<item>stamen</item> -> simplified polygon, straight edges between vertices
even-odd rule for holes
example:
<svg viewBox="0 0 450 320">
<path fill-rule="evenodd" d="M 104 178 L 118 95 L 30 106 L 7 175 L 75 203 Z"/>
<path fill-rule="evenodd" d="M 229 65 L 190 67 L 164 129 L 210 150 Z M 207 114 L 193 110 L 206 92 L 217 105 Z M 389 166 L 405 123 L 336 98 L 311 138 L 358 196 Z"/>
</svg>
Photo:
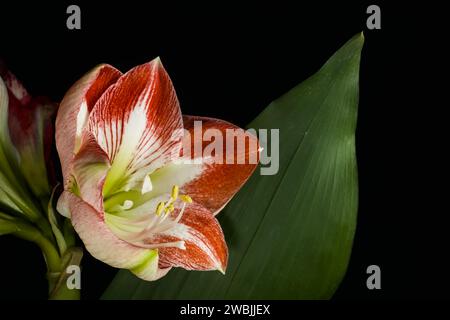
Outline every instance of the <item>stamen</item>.
<svg viewBox="0 0 450 320">
<path fill-rule="evenodd" d="M 167 202 L 162 201 L 158 203 L 154 214 L 146 215 L 142 217 L 136 218 L 131 222 L 123 224 L 124 226 L 128 227 L 128 225 L 138 227 L 140 230 L 127 235 L 124 239 L 139 246 L 149 249 L 167 247 L 174 247 L 182 249 L 185 249 L 185 241 L 180 241 L 161 243 L 145 243 L 146 239 L 149 239 L 153 235 L 161 234 L 175 227 L 182 218 L 187 205 L 193 202 L 191 197 L 183 194 L 179 194 L 179 186 L 173 185 L 171 195 Z M 175 202 L 179 199 L 182 205 L 178 207 L 179 211 L 176 217 L 171 216 L 171 213 L 175 211 Z M 131 207 L 133 205 L 132 201 L 126 200 L 123 204 Z M 145 221 L 144 225 L 141 224 Z M 128 231 L 125 228 L 124 231 Z"/>
<path fill-rule="evenodd" d="M 175 209 L 173 204 L 171 203 L 166 207 L 165 211 L 167 215 L 168 214 L 174 211 L 174 209 Z"/>
<path fill-rule="evenodd" d="M 156 211 L 156 215 L 159 216 L 165 208 L 165 204 L 164 202 L 160 202 L 157 207 Z"/>
<path fill-rule="evenodd" d="M 185 203 L 192 203 L 192 198 L 190 196 L 186 195 L 180 195 L 180 200 L 184 202 Z"/>
<path fill-rule="evenodd" d="M 178 223 L 181 219 L 183 215 L 186 205 L 186 203 L 183 203 L 182 207 L 178 215 L 174 221 L 176 223 Z"/>
<path fill-rule="evenodd" d="M 172 189 L 171 197 L 173 200 L 174 201 L 178 198 L 179 190 L 179 189 L 178 185 L 174 185 Z"/>
</svg>

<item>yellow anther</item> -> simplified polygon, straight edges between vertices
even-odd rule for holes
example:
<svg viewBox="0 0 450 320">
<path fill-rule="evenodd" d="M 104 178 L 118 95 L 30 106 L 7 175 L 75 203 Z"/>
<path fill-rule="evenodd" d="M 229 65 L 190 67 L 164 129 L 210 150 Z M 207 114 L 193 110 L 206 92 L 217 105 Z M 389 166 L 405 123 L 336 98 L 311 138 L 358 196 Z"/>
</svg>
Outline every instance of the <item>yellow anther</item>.
<svg viewBox="0 0 450 320">
<path fill-rule="evenodd" d="M 178 185 L 174 185 L 172 189 L 171 197 L 174 202 L 178 197 L 179 192 L 179 188 Z"/>
<path fill-rule="evenodd" d="M 157 207 L 156 211 L 156 215 L 160 216 L 159 215 L 161 214 L 165 207 L 165 203 L 164 202 L 160 202 Z"/>
<path fill-rule="evenodd" d="M 181 200 L 186 203 L 192 203 L 192 198 L 190 196 L 186 195 L 180 195 L 180 200 Z"/>
</svg>

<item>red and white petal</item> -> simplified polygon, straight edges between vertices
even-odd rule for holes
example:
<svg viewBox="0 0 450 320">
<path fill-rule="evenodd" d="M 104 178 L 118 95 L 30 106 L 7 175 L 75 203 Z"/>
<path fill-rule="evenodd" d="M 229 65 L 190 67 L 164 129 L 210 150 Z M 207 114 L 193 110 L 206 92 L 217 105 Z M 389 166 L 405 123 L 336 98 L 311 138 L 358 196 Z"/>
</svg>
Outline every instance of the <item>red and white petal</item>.
<svg viewBox="0 0 450 320">
<path fill-rule="evenodd" d="M 184 154 L 183 157 L 187 157 L 194 160 L 203 156 L 204 160 L 201 167 L 200 173 L 192 180 L 182 185 L 181 192 L 190 195 L 197 202 L 201 204 L 216 214 L 220 211 L 248 179 L 256 168 L 259 160 L 259 146 L 257 138 L 253 135 L 234 125 L 222 120 L 202 117 L 184 116 L 184 127 L 191 134 L 184 137 L 183 142 L 183 151 L 190 150 L 190 154 Z M 209 139 L 213 140 L 219 138 L 219 133 L 222 138 L 222 144 L 216 144 L 217 148 L 212 154 L 215 159 L 209 159 L 206 157 L 210 154 L 211 148 Z M 233 132 L 236 136 L 233 148 L 227 146 L 227 129 L 229 133 Z M 194 121 L 201 121 L 202 131 L 200 136 L 194 129 Z M 203 142 L 199 141 L 208 130 L 209 132 L 205 137 Z M 244 141 L 245 145 L 239 145 L 238 141 Z M 217 163 L 216 159 L 221 159 L 221 163 Z"/>
<path fill-rule="evenodd" d="M 72 193 L 68 191 L 63 191 L 58 200 L 56 208 L 58 213 L 65 217 L 69 219 L 71 219 L 71 215 L 69 205 L 69 200 L 70 196 Z"/>
<path fill-rule="evenodd" d="M 120 78 L 97 102 L 89 118 L 89 129 L 95 136 L 99 144 L 105 151 L 111 160 L 112 166 L 105 183 L 104 190 L 106 196 L 118 191 L 126 191 L 136 187 L 133 183 L 143 183 L 145 176 L 174 158 L 178 156 L 181 145 L 182 129 L 182 119 L 178 100 L 170 78 L 158 58 L 148 63 L 135 67 Z"/>
<path fill-rule="evenodd" d="M 81 199 L 70 193 L 65 191 L 72 219 L 72 223 L 76 231 L 82 240 L 88 252 L 97 259 L 117 268 L 129 269 L 137 275 L 145 280 L 156 280 L 163 276 L 168 272 L 168 268 L 160 269 L 158 265 L 158 251 L 154 250 L 137 247 L 117 238 L 111 231 L 105 223 L 103 215 Z"/>
<path fill-rule="evenodd" d="M 172 267 L 181 267 L 187 270 L 218 270 L 224 273 L 226 269 L 228 258 L 228 250 L 222 230 L 216 218 L 212 215 L 210 211 L 199 204 L 192 203 L 187 205 L 180 221 L 176 226 L 164 232 L 154 235 L 144 241 L 145 243 L 163 245 L 159 249 L 160 258 L 159 265 L 161 268 Z M 175 242 L 184 241 L 184 249 L 176 247 L 164 247 L 164 243 Z M 179 208 L 172 213 L 172 217 L 176 217 L 179 212 Z"/>
<path fill-rule="evenodd" d="M 53 184 L 57 183 L 54 173 L 54 163 L 51 155 L 54 136 L 53 117 L 57 108 L 57 105 L 42 97 L 34 98 L 26 105 L 22 105 L 18 99 L 10 92 L 9 97 L 9 114 L 8 121 L 11 140 L 15 146 L 19 157 L 19 167 L 25 179 L 35 195 L 39 198 L 47 196 L 51 193 L 51 185 L 49 181 Z"/>
<path fill-rule="evenodd" d="M 132 193 L 117 196 L 120 202 L 125 197 L 132 198 L 136 204 L 141 204 L 156 196 L 169 192 L 175 184 L 180 186 L 180 191 L 191 196 L 196 202 L 200 203 L 216 214 L 221 210 L 252 174 L 256 167 L 259 160 L 259 145 L 256 137 L 240 128 L 222 120 L 200 117 L 184 116 L 186 134 L 183 139 L 182 158 L 168 164 L 154 172 L 150 177 L 153 189 L 145 195 Z M 227 129 L 236 134 L 234 145 L 227 150 Z M 201 128 L 194 130 L 194 121 L 201 121 Z M 214 144 L 218 138 L 220 142 L 215 149 Z M 238 141 L 244 141 L 243 147 L 240 147 Z M 211 152 L 212 157 L 208 157 Z"/>
<path fill-rule="evenodd" d="M 22 84 L 6 67 L 2 61 L 0 61 L 0 76 L 3 80 L 8 91 L 18 100 L 20 104 L 25 105 L 31 101 L 31 97 L 25 88 Z"/>
<path fill-rule="evenodd" d="M 71 175 L 71 163 L 75 153 L 79 150 L 83 130 L 86 125 L 89 114 L 97 101 L 105 91 L 109 87 L 116 82 L 121 75 L 121 72 L 109 65 L 102 64 L 96 67 L 85 75 L 72 86 L 66 94 L 61 102 L 56 120 L 56 144 L 60 159 L 65 185 Z"/>
<path fill-rule="evenodd" d="M 83 200 L 92 206 L 98 211 L 103 212 L 103 194 L 102 192 L 104 181 L 110 167 L 110 162 L 107 154 L 100 147 L 91 133 L 86 130 L 83 135 L 80 149 L 73 159 L 73 175 L 76 185 L 76 191 Z"/>
</svg>

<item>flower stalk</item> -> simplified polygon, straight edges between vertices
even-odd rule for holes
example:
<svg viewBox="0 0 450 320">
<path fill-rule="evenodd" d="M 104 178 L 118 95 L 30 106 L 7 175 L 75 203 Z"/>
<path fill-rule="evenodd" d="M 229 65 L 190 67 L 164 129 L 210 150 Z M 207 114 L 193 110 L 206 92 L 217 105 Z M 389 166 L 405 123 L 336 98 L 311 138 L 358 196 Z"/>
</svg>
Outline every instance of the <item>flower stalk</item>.
<svg viewBox="0 0 450 320">
<path fill-rule="evenodd" d="M 61 259 L 58 251 L 53 242 L 48 239 L 40 230 L 28 223 L 21 221 L 17 219 L 15 223 L 17 227 L 17 231 L 13 234 L 20 238 L 34 243 L 42 250 L 47 266 L 48 272 L 61 272 Z"/>
<path fill-rule="evenodd" d="M 54 240 L 50 239 L 36 226 L 20 218 L 12 217 L 6 214 L 0 212 L 0 234 L 5 233 L 6 228 L 8 228 L 7 233 L 11 234 L 21 239 L 35 243 L 42 251 L 47 268 L 47 274 L 49 294 L 49 299 L 56 299 L 71 300 L 80 298 L 80 290 L 76 289 L 69 289 L 66 282 L 69 275 L 66 271 L 66 267 L 75 265 L 79 267 L 82 256 L 82 250 L 77 247 L 71 246 L 63 253 L 59 252 L 61 248 L 56 244 Z M 65 230 L 71 244 L 72 245 L 73 231 Z"/>
</svg>

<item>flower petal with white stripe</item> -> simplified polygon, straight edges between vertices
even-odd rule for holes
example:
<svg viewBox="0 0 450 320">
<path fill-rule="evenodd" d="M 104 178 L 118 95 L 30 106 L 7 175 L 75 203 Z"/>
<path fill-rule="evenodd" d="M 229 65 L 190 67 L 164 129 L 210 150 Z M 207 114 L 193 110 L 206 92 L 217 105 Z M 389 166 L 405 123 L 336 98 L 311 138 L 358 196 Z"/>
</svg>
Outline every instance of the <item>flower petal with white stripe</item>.
<svg viewBox="0 0 450 320">
<path fill-rule="evenodd" d="M 148 63 L 134 68 L 125 74 L 101 96 L 89 116 L 88 128 L 95 136 L 99 144 L 108 155 L 111 160 L 112 166 L 105 181 L 104 192 L 106 196 L 122 191 L 127 191 L 136 187 L 142 188 L 146 176 L 178 156 L 181 145 L 182 131 L 183 127 L 181 113 L 175 91 L 169 77 L 158 58 Z"/>
</svg>

